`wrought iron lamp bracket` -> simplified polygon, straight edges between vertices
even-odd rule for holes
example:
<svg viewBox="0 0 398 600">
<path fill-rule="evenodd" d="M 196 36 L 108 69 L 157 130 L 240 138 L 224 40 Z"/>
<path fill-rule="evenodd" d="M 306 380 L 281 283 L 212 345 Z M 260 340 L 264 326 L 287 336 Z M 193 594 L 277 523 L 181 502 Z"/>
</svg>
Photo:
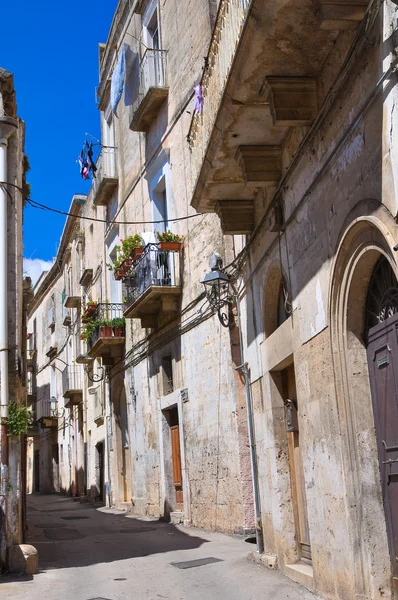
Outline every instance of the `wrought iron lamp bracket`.
<svg viewBox="0 0 398 600">
<path fill-rule="evenodd" d="M 84 367 L 85 372 L 89 380 L 94 383 L 98 383 L 104 380 L 104 379 L 106 375 L 106 371 L 104 367 L 103 366 L 99 366 L 98 368 L 100 372 L 101 373 L 91 373 L 90 370 L 88 363 Z"/>
</svg>

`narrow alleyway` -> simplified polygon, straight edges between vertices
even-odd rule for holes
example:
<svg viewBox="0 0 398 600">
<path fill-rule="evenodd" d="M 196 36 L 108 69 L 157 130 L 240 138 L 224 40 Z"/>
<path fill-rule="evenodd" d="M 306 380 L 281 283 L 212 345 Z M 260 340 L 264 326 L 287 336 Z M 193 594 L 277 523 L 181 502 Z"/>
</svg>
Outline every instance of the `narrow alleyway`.
<svg viewBox="0 0 398 600">
<path fill-rule="evenodd" d="M 157 521 L 146 521 L 128 517 L 119 511 L 101 508 L 96 510 L 90 505 L 79 504 L 72 499 L 54 496 L 29 496 L 29 541 L 38 548 L 40 573 L 33 578 L 13 577 L 0 578 L 0 597 L 9 600 L 60 600 L 120 600 L 125 599 L 144 600 L 209 600 L 213 599 L 238 600 L 282 599 L 297 600 L 314 600 L 313 595 L 278 572 L 268 570 L 247 561 L 247 552 L 255 548 L 239 539 L 224 535 L 175 526 Z M 209 558 L 219 561 L 186 569 L 173 564 Z"/>
</svg>

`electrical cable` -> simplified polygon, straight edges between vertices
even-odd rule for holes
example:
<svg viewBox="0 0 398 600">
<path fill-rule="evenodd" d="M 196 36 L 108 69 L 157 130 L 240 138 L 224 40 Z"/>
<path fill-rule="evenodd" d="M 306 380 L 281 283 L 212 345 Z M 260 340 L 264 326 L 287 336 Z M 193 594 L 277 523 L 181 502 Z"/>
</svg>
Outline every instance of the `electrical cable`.
<svg viewBox="0 0 398 600">
<path fill-rule="evenodd" d="M 108 220 L 84 216 L 53 208 L 38 202 L 30 198 L 26 199 L 26 201 L 31 207 L 52 212 L 66 216 L 70 216 L 85 220 L 104 223 L 110 223 Z M 112 221 L 111 224 L 118 225 L 145 225 L 166 223 L 164 219 L 163 220 L 143 221 Z M 167 218 L 167 222 L 176 222 L 198 217 L 202 217 L 206 216 L 200 213 L 196 213 L 196 214 L 173 218 Z M 0 182 L 0 187 L 6 191 L 6 192 L 12 201 L 12 197 L 5 186 L 10 185 L 16 188 L 22 193 L 22 188 L 14 184 L 7 182 Z"/>
<path fill-rule="evenodd" d="M 27 199 L 26 202 L 33 208 L 37 208 L 42 210 L 46 210 L 52 212 L 63 215 L 76 217 L 80 219 L 91 221 L 106 223 L 111 223 L 105 219 L 100 219 L 78 215 L 50 207 L 37 202 L 31 199 Z M 135 225 L 158 224 L 165 223 L 165 219 L 161 220 L 147 221 L 112 221 L 112 224 L 117 225 Z M 181 221 L 201 216 L 203 217 L 204 215 L 198 213 L 183 217 L 167 218 L 167 222 L 174 222 Z"/>
</svg>

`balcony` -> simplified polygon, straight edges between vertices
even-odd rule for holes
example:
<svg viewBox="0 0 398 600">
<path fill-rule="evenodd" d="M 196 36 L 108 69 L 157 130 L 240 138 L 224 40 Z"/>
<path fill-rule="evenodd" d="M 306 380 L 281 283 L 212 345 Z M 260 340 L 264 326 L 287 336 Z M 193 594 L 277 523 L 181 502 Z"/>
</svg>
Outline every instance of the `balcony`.
<svg viewBox="0 0 398 600">
<path fill-rule="evenodd" d="M 96 176 L 92 181 L 93 204 L 97 206 L 106 206 L 112 196 L 116 190 L 118 185 L 118 178 L 116 172 L 115 150 L 112 148 L 105 148 L 99 156 L 96 164 L 97 168 Z"/>
<path fill-rule="evenodd" d="M 81 275 L 79 282 L 82 287 L 87 287 L 91 284 L 93 277 L 93 269 L 91 268 L 88 268 L 84 269 Z"/>
<path fill-rule="evenodd" d="M 153 49 L 147 49 L 142 57 L 140 67 L 138 96 L 132 106 L 132 115 L 130 125 L 130 130 L 143 132 L 148 131 L 160 108 L 168 96 L 167 71 L 167 53 L 165 50 Z"/>
<path fill-rule="evenodd" d="M 207 58 L 207 67 L 204 71 L 201 82 L 203 101 L 203 111 L 201 115 L 197 110 L 193 115 L 188 136 L 192 158 L 192 166 L 194 181 L 198 178 L 203 164 L 207 148 L 213 129 L 235 55 L 237 47 L 240 41 L 250 6 L 254 0 L 221 0 Z"/>
<path fill-rule="evenodd" d="M 81 366 L 67 366 L 62 373 L 63 397 L 68 400 L 65 403 L 65 407 L 69 408 L 74 405 L 78 404 L 82 401 L 83 387 L 83 376 Z"/>
<path fill-rule="evenodd" d="M 36 404 L 36 420 L 41 422 L 44 428 L 50 427 L 50 428 L 58 426 L 58 418 L 53 414 L 55 414 L 53 406 L 55 404 L 48 398 L 40 398 Z"/>
<path fill-rule="evenodd" d="M 159 319 L 169 320 L 179 312 L 180 297 L 182 293 L 180 271 L 180 255 L 178 251 L 169 251 L 161 250 L 158 244 L 147 244 L 141 257 L 134 267 L 135 276 L 125 278 L 123 284 L 123 295 L 126 299 L 123 313 L 125 318 L 140 318 L 142 328 L 156 328 L 159 324 Z"/>
<path fill-rule="evenodd" d="M 282 12 L 279 3 L 265 0 L 220 0 L 213 32 L 201 80 L 203 104 L 202 111 L 194 111 L 188 135 L 191 157 L 191 165 L 194 187 L 191 204 L 199 213 L 215 213 L 219 216 L 224 234 L 251 234 L 264 213 L 261 197 L 269 204 L 279 186 L 286 171 L 285 141 L 293 127 L 297 131 L 291 135 L 302 141 L 305 129 L 312 126 L 318 114 L 318 104 L 326 90 L 320 90 L 317 84 L 336 42 L 337 30 L 357 27 L 366 7 L 366 0 L 315 0 L 301 4 L 294 0 L 284 0 Z M 296 24 L 292 29 L 284 29 L 287 22 Z M 308 44 L 308 31 L 311 31 L 311 45 Z"/>
<path fill-rule="evenodd" d="M 65 298 L 64 304 L 65 308 L 77 308 L 80 306 L 81 300 L 80 296 L 67 295 Z"/>
<path fill-rule="evenodd" d="M 123 305 L 118 303 L 99 303 L 94 314 L 91 319 L 94 327 L 94 330 L 87 342 L 87 355 L 91 358 L 95 358 L 102 357 L 103 361 L 108 359 L 111 361 L 116 357 L 122 356 L 124 352 L 125 340 L 125 332 L 124 327 L 120 327 L 115 326 L 115 319 L 123 319 L 122 309 Z"/>
<path fill-rule="evenodd" d="M 32 372 L 30 372 L 27 379 L 26 391 L 27 395 L 27 404 L 28 406 L 32 406 L 35 404 L 37 395 L 37 389 L 36 374 Z"/>
<path fill-rule="evenodd" d="M 68 327 L 70 327 L 72 323 L 72 318 L 69 309 L 65 313 L 63 321 L 63 326 Z"/>
</svg>

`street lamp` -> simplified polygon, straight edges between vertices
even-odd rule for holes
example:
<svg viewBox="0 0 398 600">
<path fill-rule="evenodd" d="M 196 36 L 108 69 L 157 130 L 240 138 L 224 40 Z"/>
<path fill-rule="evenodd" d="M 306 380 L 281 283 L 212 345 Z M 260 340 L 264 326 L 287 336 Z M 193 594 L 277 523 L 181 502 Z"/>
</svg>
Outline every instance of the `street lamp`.
<svg viewBox="0 0 398 600">
<path fill-rule="evenodd" d="M 222 259 L 219 253 L 215 252 L 210 256 L 210 266 L 211 272 L 205 275 L 201 283 L 204 285 L 207 299 L 209 303 L 217 312 L 220 321 L 223 326 L 227 328 L 231 327 L 234 321 L 234 317 L 232 309 L 233 303 L 233 291 L 230 276 L 224 272 Z"/>
<path fill-rule="evenodd" d="M 56 397 L 51 397 L 50 402 L 50 412 L 52 417 L 56 418 L 60 418 L 64 417 L 65 413 L 65 410 L 63 406 L 60 413 L 57 409 L 58 401 Z"/>
</svg>

